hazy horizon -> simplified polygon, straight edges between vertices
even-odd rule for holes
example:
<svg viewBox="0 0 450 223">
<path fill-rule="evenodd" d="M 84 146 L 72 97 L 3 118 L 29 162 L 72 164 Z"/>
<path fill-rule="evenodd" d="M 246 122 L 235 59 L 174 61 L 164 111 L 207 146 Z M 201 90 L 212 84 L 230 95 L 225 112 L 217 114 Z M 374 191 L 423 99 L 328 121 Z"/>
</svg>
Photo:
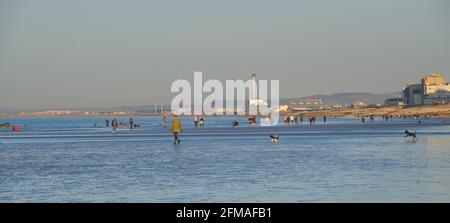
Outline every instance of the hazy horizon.
<svg viewBox="0 0 450 223">
<path fill-rule="evenodd" d="M 10 109 L 6 108 L 0 108 L 0 112 L 8 112 L 6 113 L 15 112 L 13 113 L 20 112 L 36 111 L 53 110 L 80 110 L 85 111 L 83 110 L 96 111 L 110 111 L 110 109 L 129 108 L 149 107 L 154 108 L 155 104 L 159 110 L 162 104 L 165 109 L 170 105 L 170 100 L 169 102 L 157 104 L 158 103 L 151 104 L 129 105 L 120 105 L 105 107 L 64 107 L 58 106 L 54 107 L 26 108 Z M 373 93 L 371 92 L 339 92 L 327 94 L 321 94 L 307 95 L 295 97 L 290 97 L 280 98 L 280 102 L 300 98 L 305 98 L 317 96 L 333 96 L 341 94 L 366 94 L 379 95 L 381 96 L 399 94 L 397 95 L 401 96 L 401 90 L 396 92 Z M 208 95 L 208 93 L 204 93 L 204 97 Z"/>
<path fill-rule="evenodd" d="M 178 79 L 193 80 L 193 71 L 203 71 L 204 80 L 246 79 L 254 71 L 259 79 L 280 79 L 280 98 L 290 98 L 344 92 L 363 92 L 376 93 L 399 92 L 405 84 L 419 82 L 421 77 L 430 73 L 443 73 L 448 82 L 450 78 L 450 16 L 447 11 L 450 7 L 450 2 L 442 0 L 359 1 L 355 0 L 333 1 L 219 1 L 196 0 L 192 1 L 112 1 L 0 0 L 0 109 L 87 108 L 102 108 L 169 103 L 173 95 L 169 92 L 171 83 Z"/>
</svg>

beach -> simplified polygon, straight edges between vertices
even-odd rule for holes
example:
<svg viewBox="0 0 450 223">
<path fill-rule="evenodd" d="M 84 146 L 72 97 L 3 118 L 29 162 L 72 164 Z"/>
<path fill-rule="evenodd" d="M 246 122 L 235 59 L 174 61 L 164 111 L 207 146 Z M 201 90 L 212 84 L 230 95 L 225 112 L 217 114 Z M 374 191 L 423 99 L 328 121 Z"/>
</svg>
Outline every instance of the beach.
<svg viewBox="0 0 450 223">
<path fill-rule="evenodd" d="M 376 108 L 352 108 L 332 109 L 328 109 L 313 111 L 296 111 L 290 110 L 285 112 L 281 112 L 282 115 L 304 115 L 305 117 L 314 116 L 320 117 L 324 116 L 331 117 L 349 117 L 374 116 L 378 117 L 387 116 L 400 116 L 410 117 L 418 115 L 423 117 L 428 115 L 445 118 L 450 118 L 450 104 L 445 104 L 441 105 L 432 105 L 410 106 L 387 106 Z"/>
<path fill-rule="evenodd" d="M 450 148 L 450 125 L 442 119 L 433 118 L 418 124 L 416 119 L 397 119 L 386 121 L 377 118 L 364 124 L 357 118 L 329 118 L 326 125 L 318 121 L 316 125 L 281 125 L 270 127 L 248 127 L 245 118 L 235 118 L 242 124 L 237 128 L 230 127 L 234 117 L 206 117 L 204 128 L 194 128 L 191 117 L 182 117 L 185 127 L 180 145 L 173 145 L 170 131 L 160 127 L 161 117 L 134 117 L 135 122 L 143 126 L 138 129 L 119 128 L 118 134 L 112 134 L 110 129 L 102 126 L 105 117 L 47 117 L 43 118 L 14 118 L 7 121 L 28 126 L 20 132 L 12 132 L 0 128 L 0 202 L 7 202 L 320 202 L 447 202 L 450 198 Z M 406 128 L 417 133 L 419 139 L 415 142 L 402 136 Z M 270 141 L 269 134 L 278 134 L 281 138 L 276 144 Z M 91 127 L 94 122 L 99 123 L 97 128 Z"/>
</svg>

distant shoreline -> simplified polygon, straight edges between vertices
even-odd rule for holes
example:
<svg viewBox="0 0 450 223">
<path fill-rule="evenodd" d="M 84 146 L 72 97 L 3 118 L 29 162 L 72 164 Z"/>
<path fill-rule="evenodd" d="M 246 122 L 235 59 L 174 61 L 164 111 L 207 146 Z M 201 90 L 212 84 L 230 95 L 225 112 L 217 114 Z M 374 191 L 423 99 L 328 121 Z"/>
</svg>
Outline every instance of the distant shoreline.
<svg viewBox="0 0 450 223">
<path fill-rule="evenodd" d="M 376 117 L 391 116 L 397 117 L 395 116 L 409 117 L 420 116 L 418 117 L 428 116 L 446 118 L 450 118 L 450 104 L 444 104 L 442 105 L 435 105 L 407 106 L 389 106 L 377 108 L 353 108 L 333 109 L 313 111 L 295 111 L 291 110 L 281 113 L 281 115 L 286 116 L 299 116 L 303 115 L 305 117 L 315 116 L 320 117 L 326 116 L 329 117 L 353 117 L 372 116 Z"/>
<path fill-rule="evenodd" d="M 387 115 L 390 116 L 404 116 L 408 117 L 419 116 L 428 116 L 446 118 L 450 118 L 450 104 L 444 104 L 442 105 L 430 105 L 414 106 L 410 107 L 406 106 L 389 106 L 377 108 L 352 108 L 330 109 L 307 111 L 299 111 L 291 110 L 280 112 L 280 116 L 299 116 L 310 117 L 312 116 L 321 117 L 325 116 L 330 117 L 339 117 L 343 118 L 348 117 L 359 117 L 366 116 L 382 117 Z M 152 116 L 161 116 L 164 114 L 158 113 L 125 112 L 74 112 L 67 111 L 63 112 L 35 112 L 12 114 L 0 114 L 0 118 L 32 118 L 55 117 L 109 117 Z M 232 116 L 226 115 L 213 115 L 216 117 L 248 117 L 248 115 L 236 115 Z M 165 115 L 170 115 L 170 112 L 166 112 Z M 184 115 L 188 117 L 193 115 Z"/>
</svg>

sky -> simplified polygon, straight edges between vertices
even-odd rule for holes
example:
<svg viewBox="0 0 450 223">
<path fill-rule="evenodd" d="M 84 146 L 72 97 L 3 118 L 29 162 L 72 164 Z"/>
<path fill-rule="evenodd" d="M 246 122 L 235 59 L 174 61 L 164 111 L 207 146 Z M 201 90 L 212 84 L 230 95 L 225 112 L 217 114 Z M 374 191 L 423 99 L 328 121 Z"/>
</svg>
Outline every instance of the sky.
<svg viewBox="0 0 450 223">
<path fill-rule="evenodd" d="M 223 80 L 246 79 L 254 72 L 259 79 L 280 80 L 280 96 L 284 98 L 341 92 L 365 92 L 380 93 L 401 91 L 406 83 L 417 82 L 426 74 L 439 72 L 450 78 L 450 0 L 343 0 L 339 1 L 311 0 L 270 1 L 262 0 L 206 0 L 174 1 L 54 0 L 0 0 L 0 109 L 66 108 L 107 107 L 149 105 L 156 103 L 169 104 L 174 95 L 170 91 L 171 82 L 180 79 L 193 80 L 193 71 L 203 71 L 203 80 L 214 79 Z"/>
</svg>

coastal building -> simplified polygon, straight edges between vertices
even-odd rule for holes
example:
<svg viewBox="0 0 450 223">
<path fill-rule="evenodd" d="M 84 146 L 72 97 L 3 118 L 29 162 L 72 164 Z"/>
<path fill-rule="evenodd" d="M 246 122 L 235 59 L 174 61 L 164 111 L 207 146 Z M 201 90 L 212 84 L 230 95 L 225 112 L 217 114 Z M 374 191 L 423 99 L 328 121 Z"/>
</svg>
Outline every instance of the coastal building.
<svg viewBox="0 0 450 223">
<path fill-rule="evenodd" d="M 349 107 L 354 108 L 362 108 L 366 106 L 366 104 L 362 101 L 357 100 L 353 100 L 353 102 L 351 106 Z"/>
<path fill-rule="evenodd" d="M 369 108 L 379 108 L 383 106 L 380 104 L 370 104 L 364 107 Z"/>
<path fill-rule="evenodd" d="M 406 84 L 408 85 L 404 88 L 402 93 L 403 99 L 406 105 L 421 105 L 423 100 L 422 85 L 420 84 Z"/>
<path fill-rule="evenodd" d="M 423 95 L 423 104 L 440 104 L 449 103 L 450 101 L 450 87 L 449 83 L 445 83 L 445 80 L 442 74 L 432 74 L 427 76 L 422 79 Z"/>
<path fill-rule="evenodd" d="M 384 101 L 384 105 L 390 106 L 388 105 L 404 105 L 404 100 L 401 98 L 389 98 Z"/>
<path fill-rule="evenodd" d="M 319 110 L 325 108 L 325 104 L 322 100 L 321 98 L 308 98 L 304 99 L 300 99 L 292 100 L 287 103 L 288 107 L 293 110 L 300 110 L 304 111 L 309 110 Z"/>
<path fill-rule="evenodd" d="M 403 99 L 406 105 L 414 106 L 415 105 L 422 105 L 439 104 L 450 103 L 450 84 L 445 82 L 445 80 L 442 74 L 430 74 L 421 79 L 421 84 L 409 84 L 404 88 L 402 93 Z"/>
<path fill-rule="evenodd" d="M 284 112 L 288 110 L 289 106 L 287 105 L 281 105 L 276 109 L 274 110 L 277 112 Z"/>
<path fill-rule="evenodd" d="M 344 107 L 343 105 L 339 104 L 335 104 L 330 107 L 333 109 L 340 109 Z"/>
</svg>

